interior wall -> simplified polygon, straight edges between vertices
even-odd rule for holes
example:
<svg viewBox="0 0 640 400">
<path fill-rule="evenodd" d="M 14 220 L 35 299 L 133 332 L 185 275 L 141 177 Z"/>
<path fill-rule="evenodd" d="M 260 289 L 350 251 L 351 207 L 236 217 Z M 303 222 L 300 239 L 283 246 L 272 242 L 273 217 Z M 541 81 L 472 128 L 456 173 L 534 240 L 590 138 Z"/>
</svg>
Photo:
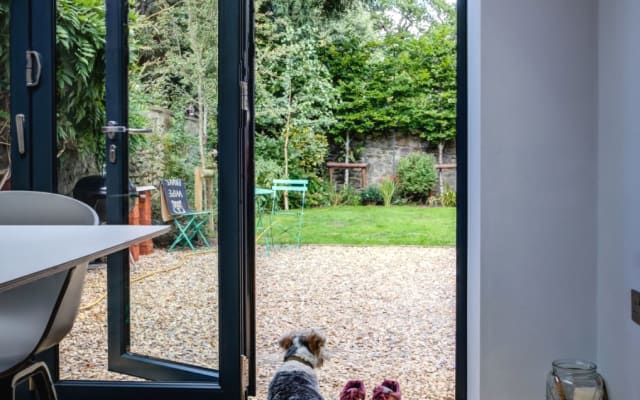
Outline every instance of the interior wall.
<svg viewBox="0 0 640 400">
<path fill-rule="evenodd" d="M 640 183 L 638 178 L 640 169 L 640 125 L 638 121 L 640 102 L 640 49 L 638 45 L 640 38 L 640 3 L 636 0 L 599 0 L 599 46 L 598 197 L 598 350 L 597 356 L 599 369 L 605 378 L 611 400 L 640 399 L 640 380 L 638 376 L 638 361 L 640 357 L 640 327 L 630 320 L 630 292 L 632 288 L 640 291 Z"/>
<path fill-rule="evenodd" d="M 597 0 L 480 0 L 469 2 L 469 299 L 468 399 L 488 400 L 539 399 L 544 397 L 545 376 L 553 359 L 568 357 L 596 359 L 596 252 L 597 60 Z"/>
</svg>

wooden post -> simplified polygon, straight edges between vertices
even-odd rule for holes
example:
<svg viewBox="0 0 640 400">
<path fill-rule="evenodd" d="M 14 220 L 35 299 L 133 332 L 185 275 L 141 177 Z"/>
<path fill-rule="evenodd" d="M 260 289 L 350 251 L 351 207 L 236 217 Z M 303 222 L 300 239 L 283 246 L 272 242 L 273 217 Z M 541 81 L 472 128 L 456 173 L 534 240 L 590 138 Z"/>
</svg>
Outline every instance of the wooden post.
<svg viewBox="0 0 640 400">
<path fill-rule="evenodd" d="M 151 190 L 144 190 L 139 193 L 139 202 L 138 204 L 140 225 L 152 225 L 151 210 Z M 153 253 L 153 241 L 151 239 L 143 241 L 139 245 L 140 255 L 147 255 Z"/>
<path fill-rule="evenodd" d="M 194 194 L 195 200 L 194 198 L 195 211 L 203 211 L 203 184 L 202 177 L 203 171 L 201 167 L 195 167 L 194 172 Z"/>
<path fill-rule="evenodd" d="M 200 167 L 195 167 L 194 172 L 194 194 L 195 198 L 194 203 L 196 211 L 210 210 L 212 211 L 209 217 L 208 229 L 211 233 L 215 232 L 215 219 L 213 203 L 214 190 L 213 179 L 215 176 L 215 170 L 211 169 L 204 169 Z"/>
<path fill-rule="evenodd" d="M 129 225 L 140 225 L 139 203 L 136 197 L 135 202 L 129 214 Z M 138 261 L 140 253 L 139 244 L 133 244 L 129 249 L 132 257 L 134 261 Z"/>
</svg>

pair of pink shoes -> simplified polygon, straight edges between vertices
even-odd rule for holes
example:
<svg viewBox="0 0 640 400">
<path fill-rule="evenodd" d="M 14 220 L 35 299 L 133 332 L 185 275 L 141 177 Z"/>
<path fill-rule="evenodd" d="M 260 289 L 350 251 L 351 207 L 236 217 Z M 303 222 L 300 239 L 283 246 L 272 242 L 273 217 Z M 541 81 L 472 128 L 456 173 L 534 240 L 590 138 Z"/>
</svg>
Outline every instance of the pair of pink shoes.
<svg viewBox="0 0 640 400">
<path fill-rule="evenodd" d="M 401 400 L 400 384 L 396 381 L 390 380 L 384 380 L 381 385 L 379 385 L 374 388 L 371 400 Z M 345 385 L 341 392 L 339 400 L 365 400 L 366 392 L 364 382 L 359 380 L 349 380 Z"/>
</svg>

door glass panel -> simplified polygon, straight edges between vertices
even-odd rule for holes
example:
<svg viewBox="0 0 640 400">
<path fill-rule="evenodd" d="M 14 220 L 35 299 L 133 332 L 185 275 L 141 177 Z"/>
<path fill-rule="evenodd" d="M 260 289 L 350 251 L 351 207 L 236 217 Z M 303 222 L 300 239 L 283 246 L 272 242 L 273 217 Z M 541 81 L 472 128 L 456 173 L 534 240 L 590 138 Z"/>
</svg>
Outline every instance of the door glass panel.
<svg viewBox="0 0 640 400">
<path fill-rule="evenodd" d="M 218 370 L 218 264 L 216 248 L 217 240 L 217 125 L 217 2 L 207 0 L 135 2 L 129 13 L 129 128 L 152 128 L 150 133 L 129 132 L 130 224 L 174 224 L 167 206 L 163 216 L 161 180 L 180 180 L 184 183 L 184 198 L 192 211 L 210 211 L 191 222 L 190 228 L 184 228 L 190 218 L 179 218 L 182 228 L 175 228 L 172 233 L 130 249 L 130 336 L 129 347 L 130 353 Z M 125 375 L 107 372 L 106 263 L 98 262 L 91 267 L 87 276 L 81 311 L 72 332 L 61 347 L 61 379 L 137 380 Z M 69 178 L 66 193 L 71 193 L 81 176 L 102 174 L 105 162 L 104 139 L 99 133 L 92 143 L 97 151 L 77 163 L 93 165 Z M 167 251 L 178 237 L 182 237 L 171 252 Z M 98 193 L 96 205 L 99 209 L 102 194 Z M 104 23 L 96 29 L 104 36 Z M 98 9 L 105 21 L 102 3 Z M 97 129 L 106 122 L 103 115 Z M 104 66 L 99 72 L 104 80 Z M 202 235 L 193 229 L 197 225 Z"/>
<path fill-rule="evenodd" d="M 140 248 L 140 260 L 131 275 L 131 352 L 214 369 L 218 369 L 218 272 L 215 248 L 216 237 L 217 171 L 216 153 L 217 137 L 217 2 L 208 0 L 141 2 L 131 26 L 131 49 L 129 126 L 152 126 L 153 134 L 143 136 L 131 136 L 130 178 L 139 185 L 158 185 L 160 179 L 182 179 L 186 192 L 187 204 L 193 211 L 208 210 L 211 214 L 192 217 L 175 218 L 175 222 L 182 225 L 201 226 L 211 250 L 194 229 L 180 236 L 180 228 L 166 238 L 162 246 L 177 246 L 170 252 L 158 249 L 148 256 L 142 255 L 148 251 L 143 244 Z M 160 191 L 151 192 L 152 223 L 163 223 Z M 195 254 L 190 248 L 190 242 L 196 248 Z M 168 201 L 175 201 L 170 192 Z"/>
<path fill-rule="evenodd" d="M 2 51 L 0 54 L 0 190 L 9 188 L 10 172 L 10 98 L 9 94 L 10 88 L 10 60 L 8 51 Z M 0 48 L 4 49 L 8 49 L 10 36 L 9 27 L 9 2 L 2 2 L 0 5 Z"/>
</svg>

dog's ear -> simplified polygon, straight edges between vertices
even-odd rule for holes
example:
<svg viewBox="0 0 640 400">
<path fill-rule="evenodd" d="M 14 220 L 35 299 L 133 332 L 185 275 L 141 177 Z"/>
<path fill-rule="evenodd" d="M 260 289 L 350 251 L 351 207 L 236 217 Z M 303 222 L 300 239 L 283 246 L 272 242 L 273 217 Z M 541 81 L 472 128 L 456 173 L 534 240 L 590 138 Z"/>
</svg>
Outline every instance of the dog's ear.
<svg viewBox="0 0 640 400">
<path fill-rule="evenodd" d="M 322 348 L 326 342 L 325 336 L 320 332 L 315 330 L 311 330 L 305 337 L 307 343 L 310 351 L 317 357 L 319 357 L 321 353 Z"/>
<path fill-rule="evenodd" d="M 289 349 L 293 343 L 293 337 L 294 337 L 291 333 L 280 338 L 278 343 L 280 347 L 284 349 L 285 350 Z"/>
</svg>

